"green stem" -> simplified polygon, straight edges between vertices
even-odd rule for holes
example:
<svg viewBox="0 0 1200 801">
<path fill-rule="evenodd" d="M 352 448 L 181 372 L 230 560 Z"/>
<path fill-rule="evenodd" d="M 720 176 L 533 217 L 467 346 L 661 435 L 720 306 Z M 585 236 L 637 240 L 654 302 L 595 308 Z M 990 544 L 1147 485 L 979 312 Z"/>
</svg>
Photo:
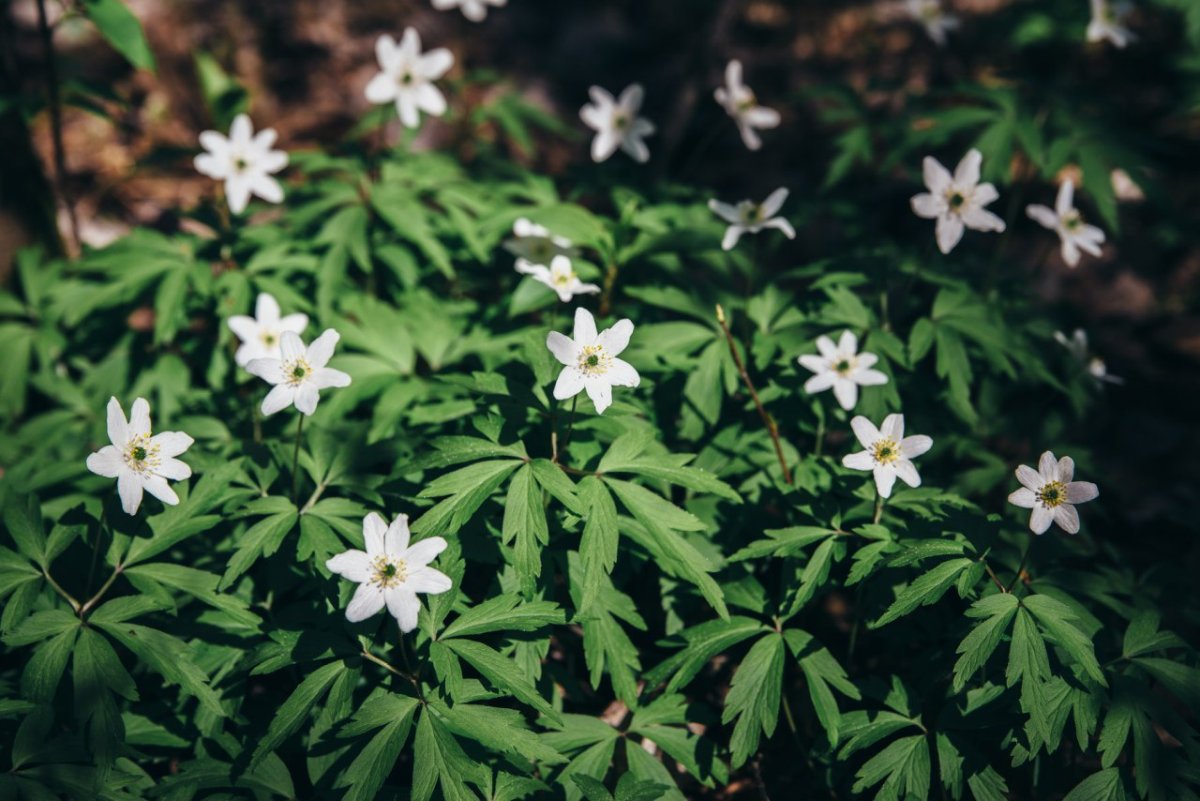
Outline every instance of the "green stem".
<svg viewBox="0 0 1200 801">
<path fill-rule="evenodd" d="M 882 517 L 885 501 L 884 497 L 877 490 L 876 494 L 873 519 L 873 524 L 879 524 Z"/>
<path fill-rule="evenodd" d="M 1032 545 L 1034 541 L 1035 537 L 1029 537 L 1020 563 L 1012 580 L 1005 590 L 1005 592 L 1010 592 L 1020 580 L 1028 561 L 1032 549 Z"/>
<path fill-rule="evenodd" d="M 54 580 L 47 569 L 43 567 L 43 576 L 53 589 L 63 598 L 67 601 L 75 612 L 79 613 L 81 607 L 78 601 L 66 591 Z"/>
<path fill-rule="evenodd" d="M 571 437 L 576 416 L 576 412 L 578 400 L 578 393 L 572 399 L 571 410 L 567 429 L 561 445 L 561 449 L 564 453 L 569 444 Z"/>
<path fill-rule="evenodd" d="M 293 478 L 292 497 L 294 505 L 299 506 L 299 476 L 298 461 L 300 452 L 303 428 L 305 416 L 302 412 L 300 415 L 297 429 L 293 463 Z"/>
<path fill-rule="evenodd" d="M 97 605 L 118 577 L 123 571 L 124 565 L 118 563 L 110 576 L 97 592 L 97 593 L 76 610 L 81 618 Z"/>
</svg>

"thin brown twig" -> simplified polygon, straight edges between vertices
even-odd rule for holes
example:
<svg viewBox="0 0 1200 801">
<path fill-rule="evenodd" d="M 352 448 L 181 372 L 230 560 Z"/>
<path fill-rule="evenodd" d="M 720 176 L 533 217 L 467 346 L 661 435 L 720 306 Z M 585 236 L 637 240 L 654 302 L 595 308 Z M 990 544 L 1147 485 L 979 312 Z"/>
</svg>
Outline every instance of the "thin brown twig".
<svg viewBox="0 0 1200 801">
<path fill-rule="evenodd" d="M 52 144 L 55 167 L 55 181 L 59 197 L 66 210 L 75 252 L 80 253 L 81 243 L 77 214 L 66 190 L 66 160 L 63 133 L 60 92 L 59 88 L 57 64 L 53 43 L 53 33 L 49 24 L 44 0 L 37 0 L 38 27 L 46 61 L 46 78 L 49 110 L 51 119 Z"/>
<path fill-rule="evenodd" d="M 1000 591 L 1007 594 L 1009 591 L 1001 581 L 988 563 L 985 560 L 983 563 L 986 571 L 994 583 Z"/>
<path fill-rule="evenodd" d="M 738 351 L 732 334 L 727 324 L 723 308 L 719 303 L 716 307 L 717 320 L 727 340 L 731 354 L 737 369 L 773 442 L 774 448 L 786 482 L 789 486 L 793 484 L 793 477 L 784 455 L 782 444 L 777 425 L 773 418 L 765 409 L 761 401 Z"/>
</svg>

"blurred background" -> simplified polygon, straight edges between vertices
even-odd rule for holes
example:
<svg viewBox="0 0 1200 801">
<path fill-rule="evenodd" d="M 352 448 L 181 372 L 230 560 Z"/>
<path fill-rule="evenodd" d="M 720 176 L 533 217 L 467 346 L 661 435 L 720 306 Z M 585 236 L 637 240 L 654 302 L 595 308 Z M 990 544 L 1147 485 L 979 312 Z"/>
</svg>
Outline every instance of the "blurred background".
<svg viewBox="0 0 1200 801">
<path fill-rule="evenodd" d="M 955 0 L 946 6 L 962 23 L 940 48 L 901 4 L 805 0 L 511 0 L 478 24 L 419 0 L 128 0 L 144 29 L 154 70 L 138 69 L 108 45 L 74 2 L 0 0 L 0 277 L 7 277 L 14 251 L 30 243 L 72 254 L 81 247 L 101 247 L 138 225 L 176 231 L 212 186 L 191 167 L 201 130 L 226 127 L 234 110 L 248 109 L 257 127 L 275 127 L 284 150 L 335 149 L 361 135 L 372 112 L 362 90 L 376 70 L 374 43 L 379 34 L 418 28 L 426 48 L 448 47 L 457 59 L 449 86 L 452 114 L 425 125 L 410 147 L 447 149 L 466 163 L 480 156 L 481 144 L 554 177 L 568 194 L 574 172 L 588 169 L 588 133 L 577 117 L 592 83 L 616 93 L 635 80 L 648 90 L 644 114 L 658 125 L 650 163 L 641 169 L 623 159 L 604 165 L 608 181 L 699 184 L 727 200 L 760 197 L 781 184 L 808 202 L 787 256 L 797 267 L 824 258 L 840 224 L 836 206 L 850 194 L 869 199 L 873 228 L 892 238 L 932 238 L 932 225 L 912 217 L 907 198 L 918 191 L 919 156 L 899 162 L 887 149 L 897 130 L 923 124 L 907 111 L 911 99 L 939 92 L 971 109 L 970 97 L 953 95 L 967 83 L 1015 87 L 1031 108 L 1001 114 L 983 134 L 1011 160 L 996 164 L 1012 230 L 1003 260 L 1066 332 L 1086 329 L 1092 350 L 1123 383 L 1097 382 L 1089 438 L 1112 523 L 1102 535 L 1124 544 L 1135 561 L 1199 564 L 1194 511 L 1200 503 L 1200 139 L 1200 1 L 1146 0 L 1127 20 L 1139 39 L 1125 49 L 1085 41 L 1089 0 Z M 1099 193 L 1095 169 L 1087 176 L 1091 199 L 1119 223 L 1101 257 L 1068 269 L 1051 234 L 1023 217 L 1025 202 L 1052 204 L 1054 188 L 1029 170 L 1012 140 L 1063 135 L 1041 129 L 1054 110 L 1037 104 L 1065 96 L 1093 128 L 1074 132 L 1085 139 L 1098 130 L 1120 172 L 1105 176 Z M 749 154 L 712 94 L 729 59 L 739 58 L 760 101 L 783 112 L 781 128 L 765 133 L 763 150 Z M 57 164 L 50 75 L 58 76 L 63 158 Z M 933 153 L 952 167 L 965 148 L 955 140 Z M 398 123 L 392 122 L 383 141 L 399 142 Z"/>
</svg>

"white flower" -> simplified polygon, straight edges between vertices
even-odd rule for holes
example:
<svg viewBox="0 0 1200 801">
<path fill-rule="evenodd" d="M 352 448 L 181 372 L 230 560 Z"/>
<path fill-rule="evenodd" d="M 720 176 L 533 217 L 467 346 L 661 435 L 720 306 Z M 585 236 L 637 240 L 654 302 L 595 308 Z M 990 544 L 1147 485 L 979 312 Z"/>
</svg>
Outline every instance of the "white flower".
<svg viewBox="0 0 1200 801">
<path fill-rule="evenodd" d="M 616 357 L 626 348 L 635 327 L 629 319 L 621 319 L 610 328 L 598 334 L 593 316 L 584 308 L 576 308 L 573 339 L 557 332 L 550 332 L 547 338 L 547 347 L 559 362 L 564 365 L 553 391 L 554 397 L 559 400 L 571 398 L 585 388 L 599 414 L 612 404 L 612 386 L 637 387 L 641 378 L 630 364 Z"/>
<path fill-rule="evenodd" d="M 235 354 L 236 364 L 244 367 L 252 360 L 260 358 L 281 359 L 281 336 L 286 330 L 300 335 L 308 324 L 307 314 L 297 313 L 280 318 L 280 306 L 273 296 L 265 292 L 259 294 L 256 301 L 255 316 L 237 315 L 229 317 L 228 326 L 242 342 Z"/>
<path fill-rule="evenodd" d="M 1109 0 L 1090 0 L 1092 17 L 1087 28 L 1086 35 L 1087 41 L 1094 43 L 1109 40 L 1116 48 L 1123 48 L 1138 38 L 1123 24 L 1124 20 L 1133 10 L 1132 4 L 1127 2 L 1110 3 Z"/>
<path fill-rule="evenodd" d="M 1062 331 L 1056 331 L 1054 337 L 1060 344 L 1070 352 L 1096 381 L 1117 384 L 1124 384 L 1124 379 L 1108 373 L 1105 362 L 1098 357 L 1090 354 L 1086 332 L 1081 329 L 1076 329 L 1070 339 Z"/>
<path fill-rule="evenodd" d="M 1029 528 L 1036 534 L 1043 534 L 1054 521 L 1069 534 L 1079 533 L 1080 521 L 1074 505 L 1095 499 L 1099 493 L 1096 485 L 1089 482 L 1073 481 L 1074 463 L 1070 456 L 1057 460 L 1052 452 L 1046 451 L 1041 455 L 1037 471 L 1026 465 L 1019 466 L 1014 472 L 1023 487 L 1010 494 L 1009 502 L 1019 507 L 1032 509 Z"/>
<path fill-rule="evenodd" d="M 775 216 L 786 200 L 788 193 L 787 188 L 779 188 L 773 192 L 760 204 L 747 200 L 740 201 L 736 206 L 710 199 L 708 205 L 713 212 L 730 224 L 722 240 L 722 248 L 727 251 L 734 248 L 743 233 L 755 234 L 764 229 L 771 228 L 780 229 L 789 240 L 795 238 L 795 230 L 785 218 Z"/>
<path fill-rule="evenodd" d="M 1028 216 L 1043 226 L 1056 232 L 1062 241 L 1061 252 L 1067 266 L 1074 267 L 1079 263 L 1081 250 L 1098 257 L 1102 251 L 1100 246 L 1105 240 L 1105 234 L 1100 228 L 1084 223 L 1081 214 L 1073 205 L 1074 184 L 1071 179 L 1066 179 L 1060 186 L 1054 209 L 1038 204 L 1031 204 L 1026 209 Z"/>
<path fill-rule="evenodd" d="M 433 7 L 437 10 L 446 11 L 457 7 L 461 8 L 462 14 L 469 20 L 473 22 L 481 22 L 487 17 L 488 6 L 501 7 L 506 6 L 507 0 L 432 0 Z"/>
<path fill-rule="evenodd" d="M 167 505 L 177 505 L 180 499 L 166 481 L 185 481 L 191 474 L 191 468 L 176 458 L 191 446 L 194 440 L 185 433 L 170 431 L 152 435 L 149 404 L 144 398 L 137 398 L 131 408 L 131 417 L 127 423 L 121 404 L 113 396 L 107 404 L 107 431 L 111 444 L 87 456 L 86 465 L 91 472 L 109 478 L 116 478 L 122 507 L 127 514 L 136 514 L 146 490 Z"/>
<path fill-rule="evenodd" d="M 842 464 L 849 469 L 873 471 L 877 492 L 883 498 L 889 498 L 897 476 L 911 487 L 920 486 L 921 479 L 911 459 L 927 452 L 932 445 L 932 438 L 922 435 L 904 437 L 904 419 L 902 414 L 889 414 L 879 430 L 864 416 L 856 416 L 851 421 L 852 429 L 860 442 L 866 450 L 845 456 Z"/>
<path fill-rule="evenodd" d="M 203 131 L 198 140 L 207 152 L 197 155 L 194 160 L 194 167 L 202 174 L 225 183 L 225 193 L 230 210 L 237 215 L 244 211 L 252 194 L 272 203 L 283 201 L 283 189 L 271 175 L 287 167 L 288 156 L 287 152 L 272 149 L 277 137 L 276 130 L 267 128 L 254 135 L 251 121 L 247 115 L 239 114 L 232 123 L 229 138 L 216 131 Z"/>
<path fill-rule="evenodd" d="M 351 377 L 344 372 L 326 367 L 340 336 L 334 329 L 327 329 L 306 348 L 298 335 L 290 331 L 283 332 L 280 341 L 281 350 L 279 358 L 259 358 L 251 361 L 244 367 L 248 372 L 262 378 L 274 386 L 264 399 L 261 408 L 263 415 L 268 416 L 294 404 L 297 410 L 309 416 L 315 412 L 319 399 L 319 390 L 330 387 L 345 387 L 351 383 Z"/>
<path fill-rule="evenodd" d="M 380 35 L 376 43 L 376 54 L 381 71 L 366 85 L 365 96 L 369 102 L 377 104 L 395 102 L 401 121 L 406 127 L 413 128 L 419 126 L 421 110 L 433 116 L 441 116 L 447 111 L 447 104 L 443 94 L 432 82 L 443 76 L 453 65 L 455 59 L 448 49 L 438 48 L 422 54 L 419 33 L 410 27 L 405 30 L 399 46 L 389 34 Z"/>
<path fill-rule="evenodd" d="M 592 144 L 591 155 L 594 162 L 603 162 L 615 153 L 618 148 L 622 149 L 639 163 L 645 163 L 649 158 L 649 151 L 643 139 L 656 131 L 655 126 L 647 120 L 637 116 L 643 102 L 644 90 L 638 83 L 625 88 L 617 101 L 607 90 L 597 86 L 590 87 L 589 94 L 593 102 L 580 110 L 580 117 L 588 126 L 597 132 Z"/>
<path fill-rule="evenodd" d="M 943 9 L 941 0 L 903 0 L 903 10 L 910 18 L 923 26 L 928 36 L 939 46 L 944 46 L 947 41 L 947 32 L 958 28 L 960 23 L 956 16 L 946 13 Z"/>
<path fill-rule="evenodd" d="M 370 513 L 362 520 L 366 550 L 351 549 L 327 560 L 326 569 L 360 584 L 346 609 L 346 618 L 352 622 L 359 622 L 376 614 L 386 605 L 390 614 L 398 620 L 400 631 L 407 633 L 416 628 L 420 604 L 416 593 L 439 594 L 451 589 L 451 579 L 440 571 L 428 566 L 448 545 L 442 537 L 431 537 L 410 545 L 410 534 L 407 515 L 398 515 L 389 527 L 378 513 Z"/>
<path fill-rule="evenodd" d="M 535 280 L 545 285 L 554 291 L 562 302 L 569 302 L 576 294 L 592 294 L 602 291 L 596 284 L 582 282 L 572 268 L 570 258 L 560 255 L 553 258 L 550 268 L 540 264 L 534 264 L 519 259 L 516 268 L 518 272 L 534 276 Z"/>
<path fill-rule="evenodd" d="M 578 255 L 578 251 L 567 238 L 553 235 L 544 227 L 536 224 L 525 218 L 519 218 L 514 223 L 513 228 L 514 238 L 504 241 L 504 248 L 517 257 L 516 270 L 527 273 L 527 268 L 533 265 L 550 265 L 557 256 L 566 256 L 571 259 Z"/>
<path fill-rule="evenodd" d="M 996 189 L 991 183 L 979 184 L 982 155 L 978 150 L 972 148 L 959 163 L 953 176 L 933 157 L 925 157 L 923 164 L 924 179 L 929 192 L 916 195 L 911 200 L 913 210 L 919 217 L 937 220 L 936 231 L 937 244 L 942 253 L 948 254 L 960 240 L 966 227 L 981 231 L 1005 231 L 1005 224 L 998 216 L 982 208 L 1000 197 Z"/>
<path fill-rule="evenodd" d="M 739 60 L 733 60 L 728 63 L 725 73 L 726 86 L 715 89 L 715 99 L 735 121 L 743 141 L 749 150 L 758 150 L 762 143 L 755 129 L 774 129 L 780 124 L 780 114 L 775 110 L 760 106 L 753 91 L 743 83 L 743 69 Z"/>
<path fill-rule="evenodd" d="M 805 391 L 811 394 L 832 388 L 839 405 L 848 412 L 856 405 L 858 397 L 858 386 L 869 386 L 886 384 L 888 380 L 884 373 L 871 368 L 878 360 L 877 356 L 869 352 L 857 353 L 858 342 L 855 334 L 848 330 L 843 332 L 836 347 L 828 336 L 821 335 L 816 341 L 820 356 L 808 354 L 798 357 L 800 364 L 815 374 L 804 385 Z"/>
</svg>

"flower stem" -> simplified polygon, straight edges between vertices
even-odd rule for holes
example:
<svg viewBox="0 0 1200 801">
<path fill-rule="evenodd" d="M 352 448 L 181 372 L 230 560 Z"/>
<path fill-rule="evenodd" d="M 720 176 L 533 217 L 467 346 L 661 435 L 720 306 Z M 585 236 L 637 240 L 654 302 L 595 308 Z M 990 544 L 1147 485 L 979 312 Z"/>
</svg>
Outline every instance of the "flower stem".
<svg viewBox="0 0 1200 801">
<path fill-rule="evenodd" d="M 1010 592 L 1021 579 L 1031 553 L 1034 538 L 1030 537 L 1026 546 L 1020 563 L 1012 580 L 1005 590 L 1005 592 Z"/>
<path fill-rule="evenodd" d="M 781 467 L 785 481 L 789 485 L 793 485 L 793 477 L 783 452 L 781 440 L 777 425 L 773 418 L 765 409 L 752 382 L 738 351 L 732 334 L 727 324 L 723 308 L 719 303 L 716 307 L 717 320 L 727 340 L 731 354 L 737 369 L 773 442 L 775 452 Z"/>
<path fill-rule="evenodd" d="M 874 508 L 873 523 L 875 524 L 879 524 L 882 517 L 885 501 L 884 497 L 877 490 L 876 495 Z"/>
<path fill-rule="evenodd" d="M 81 618 L 97 605 L 118 577 L 123 572 L 124 564 L 118 563 L 110 576 L 97 592 L 97 593 L 76 610 Z"/>
<path fill-rule="evenodd" d="M 299 506 L 299 475 L 298 462 L 300 451 L 305 414 L 301 413 L 298 422 L 294 452 L 293 467 L 293 476 L 292 497 L 294 505 Z"/>
<path fill-rule="evenodd" d="M 53 589 L 63 598 L 67 601 L 75 612 L 79 614 L 80 608 L 79 602 L 57 583 L 50 574 L 47 568 L 43 568 L 43 576 Z"/>
<path fill-rule="evenodd" d="M 571 409 L 567 429 L 561 445 L 561 450 L 565 452 L 571 437 L 576 416 L 576 412 L 578 400 L 578 394 L 572 397 Z"/>
</svg>

